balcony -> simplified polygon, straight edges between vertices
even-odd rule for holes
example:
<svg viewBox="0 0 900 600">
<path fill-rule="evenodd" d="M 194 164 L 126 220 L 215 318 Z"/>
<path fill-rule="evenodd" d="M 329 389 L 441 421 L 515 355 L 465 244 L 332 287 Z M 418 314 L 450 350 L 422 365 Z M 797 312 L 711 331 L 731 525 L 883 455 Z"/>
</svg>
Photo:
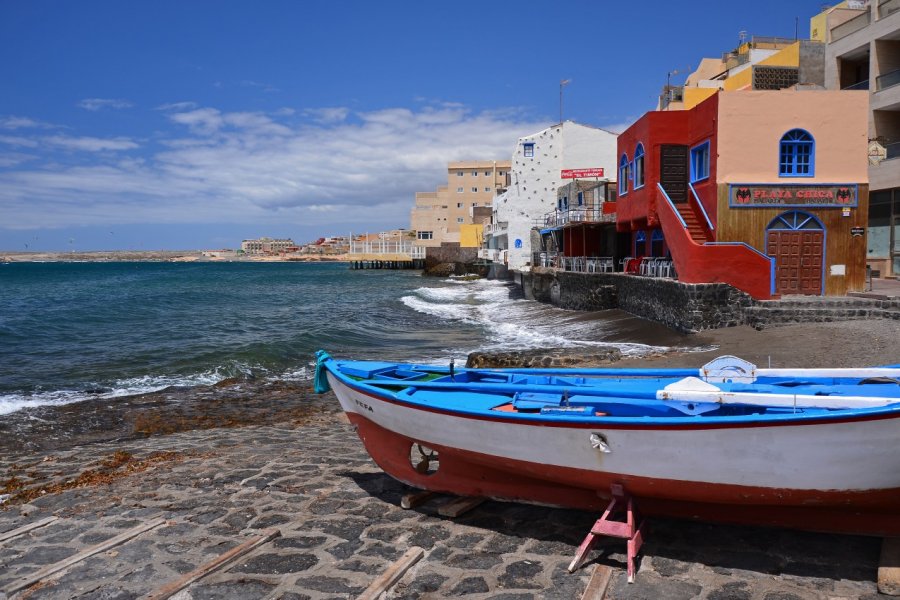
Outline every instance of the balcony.
<svg viewBox="0 0 900 600">
<path fill-rule="evenodd" d="M 600 206 L 590 207 L 581 207 L 566 209 L 558 209 L 547 213 L 542 217 L 533 221 L 533 227 L 539 228 L 556 227 L 589 223 L 616 223 L 616 213 L 604 213 L 602 203 Z"/>
<path fill-rule="evenodd" d="M 895 143 L 885 144 L 886 153 L 885 160 L 900 158 L 900 142 L 896 142 Z"/>
<path fill-rule="evenodd" d="M 485 224 L 484 229 L 484 233 L 494 235 L 505 232 L 508 227 L 508 222 L 499 222 L 495 223 Z"/>
<path fill-rule="evenodd" d="M 499 262 L 501 250 L 499 249 L 489 249 L 483 248 L 478 250 L 478 258 L 484 260 L 495 262 Z"/>
<path fill-rule="evenodd" d="M 831 35 L 830 40 L 832 43 L 864 28 L 870 24 L 871 20 L 871 13 L 867 9 L 855 17 L 835 27 L 831 31 Z"/>
<path fill-rule="evenodd" d="M 894 12 L 900 10 L 900 0 L 887 0 L 880 3 L 878 8 L 879 10 L 879 18 L 881 19 L 886 17 Z"/>
<path fill-rule="evenodd" d="M 900 68 L 889 73 L 876 77 L 876 90 L 879 91 L 892 87 L 900 83 Z"/>
<path fill-rule="evenodd" d="M 869 90 L 869 80 L 867 79 L 862 81 L 861 81 L 845 87 L 841 88 L 843 90 Z"/>
</svg>

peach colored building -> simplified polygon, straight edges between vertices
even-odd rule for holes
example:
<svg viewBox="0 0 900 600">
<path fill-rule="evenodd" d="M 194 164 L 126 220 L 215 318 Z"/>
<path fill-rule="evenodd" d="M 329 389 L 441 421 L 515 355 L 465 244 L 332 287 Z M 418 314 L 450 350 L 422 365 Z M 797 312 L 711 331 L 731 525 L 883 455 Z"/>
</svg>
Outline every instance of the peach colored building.
<svg viewBox="0 0 900 600">
<path fill-rule="evenodd" d="M 868 199 L 867 140 L 866 129 L 868 94 L 856 91 L 782 90 L 718 92 L 689 111 L 650 111 L 619 136 L 620 171 L 617 208 L 617 231 L 631 233 L 633 256 L 671 257 L 679 279 L 689 283 L 726 282 L 760 299 L 789 294 L 840 295 L 864 288 Z"/>
<path fill-rule="evenodd" d="M 510 160 L 502 161 L 481 161 L 450 162 L 447 169 L 447 185 L 439 187 L 433 192 L 416 192 L 415 205 L 410 213 L 411 229 L 417 233 L 416 245 L 434 248 L 444 242 L 460 242 L 460 229 L 462 225 L 471 225 L 482 221 L 476 209 L 484 207 L 491 207 L 493 198 L 498 191 L 506 188 L 509 176 Z"/>
</svg>

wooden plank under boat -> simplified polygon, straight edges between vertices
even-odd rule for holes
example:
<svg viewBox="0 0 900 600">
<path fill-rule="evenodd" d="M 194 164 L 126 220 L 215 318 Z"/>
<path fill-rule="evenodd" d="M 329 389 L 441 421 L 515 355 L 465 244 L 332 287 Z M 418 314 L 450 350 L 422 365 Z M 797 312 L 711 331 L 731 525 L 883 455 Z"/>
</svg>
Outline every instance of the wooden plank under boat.
<svg viewBox="0 0 900 600">
<path fill-rule="evenodd" d="M 700 369 L 463 369 L 382 362 L 336 360 L 320 350 L 317 368 L 317 388 L 333 390 L 372 458 L 387 474 L 411 486 L 438 492 L 594 510 L 605 507 L 611 485 L 621 485 L 639 501 L 643 513 L 712 520 L 878 535 L 900 535 L 900 366 L 865 369 L 761 369 L 733 357 L 722 357 Z"/>
</svg>

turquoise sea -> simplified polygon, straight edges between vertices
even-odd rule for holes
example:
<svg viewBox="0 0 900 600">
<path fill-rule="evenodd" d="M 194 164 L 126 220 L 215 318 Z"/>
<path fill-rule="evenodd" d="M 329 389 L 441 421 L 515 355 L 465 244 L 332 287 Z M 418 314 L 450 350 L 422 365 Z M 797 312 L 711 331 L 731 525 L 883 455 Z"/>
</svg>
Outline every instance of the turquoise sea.
<svg viewBox="0 0 900 600">
<path fill-rule="evenodd" d="M 313 353 L 321 347 L 338 356 L 443 363 L 453 358 L 462 364 L 470 351 L 615 344 L 628 353 L 652 352 L 653 346 L 628 341 L 634 322 L 618 313 L 585 313 L 566 311 L 524 299 L 511 283 L 485 280 L 463 281 L 422 277 L 419 271 L 354 271 L 339 263 L 158 263 L 146 262 L 86 263 L 0 263 L 0 417 L 28 406 L 69 403 L 90 398 L 114 398 L 178 386 L 210 385 L 227 378 L 296 380 L 311 378 Z"/>
</svg>

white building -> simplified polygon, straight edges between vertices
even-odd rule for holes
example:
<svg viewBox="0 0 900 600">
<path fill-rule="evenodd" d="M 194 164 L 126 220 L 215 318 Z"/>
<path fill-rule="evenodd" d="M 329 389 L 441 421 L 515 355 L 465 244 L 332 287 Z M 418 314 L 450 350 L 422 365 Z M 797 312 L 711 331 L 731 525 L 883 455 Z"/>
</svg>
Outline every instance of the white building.
<svg viewBox="0 0 900 600">
<path fill-rule="evenodd" d="M 563 177 L 563 170 L 602 170 L 598 177 L 614 179 L 617 172 L 616 147 L 617 135 L 606 130 L 567 121 L 531 135 L 520 138 L 512 158 L 510 171 L 511 175 L 507 192 L 494 198 L 493 221 L 486 234 L 490 256 L 502 255 L 502 250 L 509 250 L 505 253 L 508 267 L 513 270 L 528 269 L 532 259 L 531 234 L 533 223 L 555 208 L 557 203 L 557 188 L 571 180 Z"/>
</svg>

